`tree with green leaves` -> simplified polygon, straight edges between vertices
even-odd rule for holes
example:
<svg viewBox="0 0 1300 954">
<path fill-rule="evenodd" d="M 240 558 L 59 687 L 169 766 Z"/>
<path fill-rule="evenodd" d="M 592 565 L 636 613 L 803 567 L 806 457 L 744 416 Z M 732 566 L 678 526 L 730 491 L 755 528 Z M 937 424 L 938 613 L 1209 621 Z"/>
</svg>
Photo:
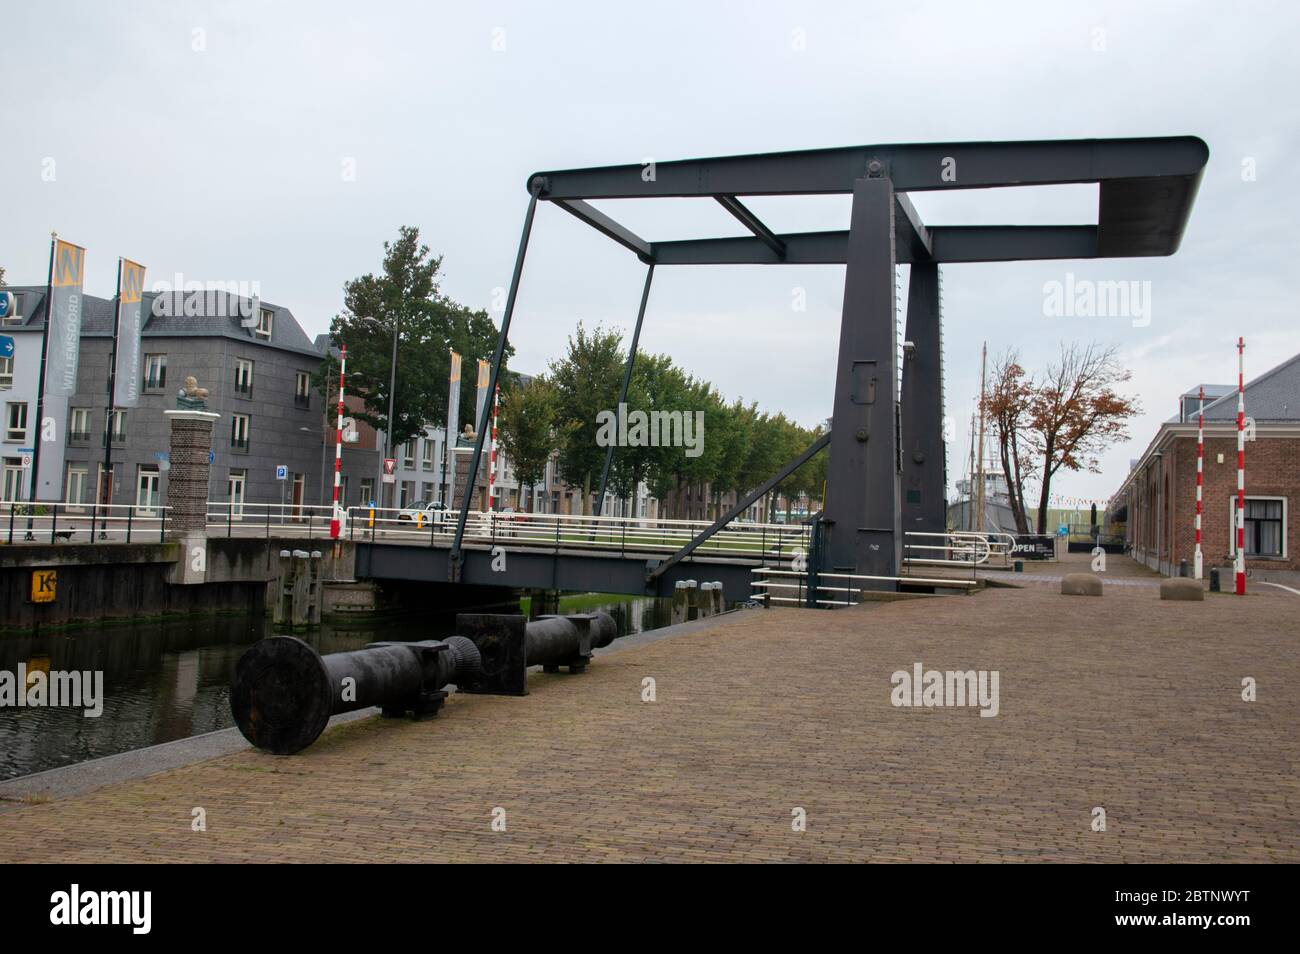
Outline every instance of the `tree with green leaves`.
<svg viewBox="0 0 1300 954">
<path fill-rule="evenodd" d="M 492 358 L 498 331 L 484 310 L 473 310 L 441 295 L 438 280 L 442 260 L 420 242 L 418 228 L 403 225 L 395 242 L 384 242 L 383 272 L 366 274 L 344 283 L 344 311 L 332 319 L 330 339 L 348 346 L 348 368 L 363 384 L 360 393 L 366 407 L 355 416 L 388 433 L 394 448 L 419 435 L 426 424 L 443 422 L 446 418 L 450 361 L 449 350 L 454 349 L 463 356 L 461 423 L 471 419 L 474 411 L 475 360 Z M 397 336 L 396 387 L 394 397 L 394 422 L 387 421 L 394 328 Z M 317 387 L 325 394 L 326 382 L 337 378 L 337 364 L 331 357 L 317 373 Z M 506 360 L 514 353 L 507 348 Z"/>
<path fill-rule="evenodd" d="M 535 486 L 545 480 L 546 467 L 555 444 L 555 432 L 557 417 L 557 396 L 555 387 L 543 376 L 532 378 L 527 384 L 503 390 L 498 418 L 498 437 L 503 450 L 512 462 L 521 490 L 526 485 Z M 535 493 L 530 498 L 530 510 L 534 507 Z"/>
<path fill-rule="evenodd" d="M 598 327 L 589 332 L 580 321 L 563 357 L 551 363 L 549 376 L 555 388 L 558 423 L 556 428 L 559 475 L 567 484 L 582 489 L 581 514 L 588 515 L 593 487 L 600 477 L 606 455 L 606 448 L 597 442 L 597 414 L 616 409 L 624 364 L 620 333 Z"/>
</svg>

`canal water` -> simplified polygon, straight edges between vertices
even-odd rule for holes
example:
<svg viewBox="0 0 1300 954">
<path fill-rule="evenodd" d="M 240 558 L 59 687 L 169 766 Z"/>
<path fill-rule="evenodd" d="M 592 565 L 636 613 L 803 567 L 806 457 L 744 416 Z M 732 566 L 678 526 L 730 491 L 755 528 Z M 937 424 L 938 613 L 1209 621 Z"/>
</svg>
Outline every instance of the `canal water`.
<svg viewBox="0 0 1300 954">
<path fill-rule="evenodd" d="M 103 671 L 103 712 L 98 717 L 86 718 L 81 708 L 0 706 L 0 780 L 232 727 L 228 690 L 237 660 L 251 643 L 274 632 L 267 616 L 205 618 L 107 626 L 36 635 L 7 636 L 0 641 L 0 672 L 17 673 L 20 662 L 28 672 Z M 391 620 L 363 626 L 354 623 L 326 624 L 304 638 L 322 654 L 357 649 L 377 640 L 444 638 L 454 633 L 455 612 Z M 670 600 L 585 593 L 561 600 L 560 613 L 606 611 L 617 621 L 620 636 L 661 628 L 670 623 Z"/>
</svg>

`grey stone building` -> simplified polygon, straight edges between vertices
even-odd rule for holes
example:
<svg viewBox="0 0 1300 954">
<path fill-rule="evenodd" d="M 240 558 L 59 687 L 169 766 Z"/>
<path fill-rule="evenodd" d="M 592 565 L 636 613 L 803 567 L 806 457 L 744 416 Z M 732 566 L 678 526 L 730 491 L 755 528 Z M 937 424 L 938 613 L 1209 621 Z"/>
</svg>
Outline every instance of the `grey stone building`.
<svg viewBox="0 0 1300 954">
<path fill-rule="evenodd" d="M 181 295 L 145 293 L 141 354 L 141 395 L 137 407 L 116 410 L 112 428 L 112 502 L 134 504 L 141 513 L 166 503 L 169 433 L 163 411 L 175 407 L 176 395 L 188 375 L 209 391 L 208 409 L 222 415 L 215 425 L 209 501 L 233 503 L 237 518 L 250 519 L 271 505 L 302 517 L 303 507 L 331 501 L 336 406 L 328 407 L 311 379 L 324 357 L 287 308 L 218 292 L 194 292 Z M 40 498 L 74 504 L 95 502 L 102 482 L 109 360 L 113 322 L 111 300 L 85 295 L 77 393 L 68 399 L 47 400 L 46 415 L 65 427 L 57 472 L 43 465 Z M 358 441 L 343 445 L 344 504 L 355 504 L 371 491 L 380 465 L 373 430 L 358 427 Z M 39 354 L 39 335 L 44 322 L 45 287 L 7 288 L 19 297 L 19 321 L 2 329 L 24 339 L 23 355 Z M 0 397 L 6 403 L 28 402 L 28 429 L 21 442 L 29 446 L 35 435 L 35 375 L 14 375 L 15 385 Z M 277 467 L 285 467 L 285 480 L 277 480 Z M 57 473 L 59 486 L 54 488 L 50 473 Z"/>
</svg>

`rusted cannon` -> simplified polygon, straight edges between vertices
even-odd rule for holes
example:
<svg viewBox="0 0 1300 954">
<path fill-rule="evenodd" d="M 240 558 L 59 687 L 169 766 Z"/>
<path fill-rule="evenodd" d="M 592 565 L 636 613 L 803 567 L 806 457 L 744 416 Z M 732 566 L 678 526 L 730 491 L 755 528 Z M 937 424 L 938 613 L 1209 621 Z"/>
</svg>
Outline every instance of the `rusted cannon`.
<svg viewBox="0 0 1300 954">
<path fill-rule="evenodd" d="M 296 637 L 274 636 L 255 643 L 238 661 L 231 691 L 231 709 L 236 725 L 251 744 L 278 754 L 290 754 L 306 748 L 322 733 L 331 715 L 377 705 L 386 716 L 437 714 L 447 696 L 444 685 L 476 679 L 482 659 L 473 641 L 463 637 L 415 642 L 378 642 L 356 651 L 321 655 Z"/>
</svg>

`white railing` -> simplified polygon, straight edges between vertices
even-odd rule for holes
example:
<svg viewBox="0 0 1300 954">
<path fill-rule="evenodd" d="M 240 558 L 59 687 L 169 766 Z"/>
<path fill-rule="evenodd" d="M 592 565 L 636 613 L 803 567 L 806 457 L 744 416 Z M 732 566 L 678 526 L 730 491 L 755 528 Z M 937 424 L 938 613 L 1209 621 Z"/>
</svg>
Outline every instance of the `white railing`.
<svg viewBox="0 0 1300 954">
<path fill-rule="evenodd" d="M 463 542 L 472 545 L 508 543 L 513 547 L 629 553 L 672 553 L 689 543 L 700 531 L 713 525 L 711 521 L 485 511 L 468 511 Z M 332 508 L 306 505 L 244 504 L 221 501 L 208 505 L 207 524 L 209 535 L 328 538 Z M 410 509 L 350 507 L 343 516 L 340 537 L 357 542 L 448 546 L 455 534 L 460 511 L 417 511 Z M 807 553 L 811 529 L 803 525 L 742 523 L 735 521 L 697 547 L 695 554 L 782 561 Z"/>
<path fill-rule="evenodd" d="M 153 504 L 105 504 L 39 501 L 34 503 L 6 501 L 0 504 L 0 540 L 7 544 L 36 543 L 71 543 L 78 544 L 108 542 L 121 543 L 163 542 L 171 521 L 171 508 Z"/>
<path fill-rule="evenodd" d="M 855 605 L 862 600 L 836 599 L 820 596 L 822 592 L 842 595 L 861 594 L 867 587 L 860 585 L 838 585 L 822 584 L 821 580 L 858 581 L 870 583 L 916 584 L 959 589 L 977 586 L 977 581 L 945 577 L 927 578 L 911 576 L 888 576 L 836 573 L 819 573 L 816 590 L 819 594 L 813 601 L 816 606 L 835 607 Z M 752 570 L 751 599 L 766 603 L 787 603 L 803 606 L 808 604 L 808 571 L 778 569 L 769 567 L 757 567 Z M 771 581 L 768 577 L 795 578 L 790 582 Z M 772 591 L 781 591 L 787 595 L 774 595 Z"/>
</svg>

